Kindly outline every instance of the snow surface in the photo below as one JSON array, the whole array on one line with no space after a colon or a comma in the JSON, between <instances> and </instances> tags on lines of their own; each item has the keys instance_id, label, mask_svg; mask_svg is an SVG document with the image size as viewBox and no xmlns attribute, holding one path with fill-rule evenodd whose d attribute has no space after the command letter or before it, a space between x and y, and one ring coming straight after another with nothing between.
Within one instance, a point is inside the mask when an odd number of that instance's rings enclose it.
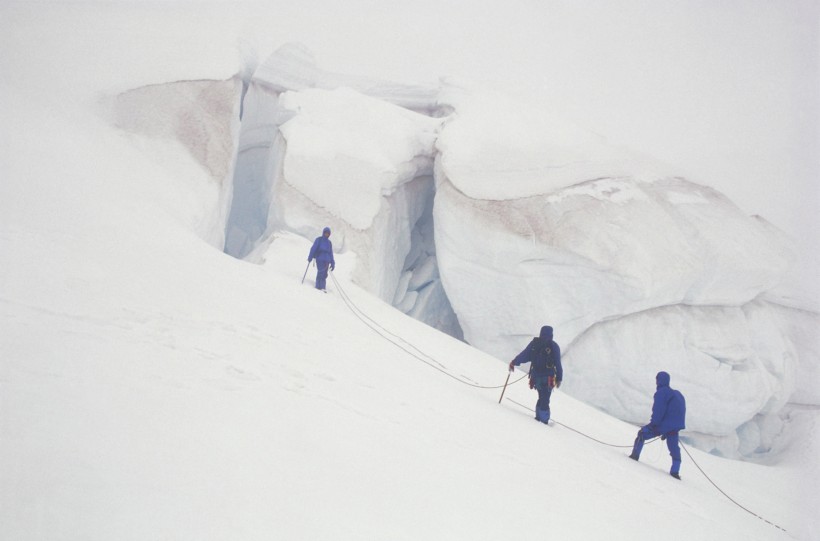
<instances>
[{"instance_id":1,"label":"snow surface","mask_svg":"<svg viewBox=\"0 0 820 541\"><path fill-rule=\"evenodd\" d=\"M445 243L463 239L482 221L432 225L430 201L451 188L445 160L437 163L437 186L431 173L413 178L399 202L388 198L372 228L406 235L373 251L361 247L385 237L347 229L302 200L302 232L281 231L282 217L272 213L270 230L243 262L217 248L234 204L225 184L243 145L237 118L240 96L253 94L246 40L264 34L251 6L3 3L0 27L5 78L1 82L0 203L0 534L8 539L396 539L601 538L654 538L674 522L673 538L817 539L818 470L816 327L798 288L774 284L783 259L768 225L749 220L715 191L672 178L648 184L640 171L534 193L527 175L511 175L514 194L480 182L502 217L517 201L535 199L562 213L580 199L607 214L613 206L658 205L679 224L686 222L709 252L711 272L690 273L686 287L623 280L626 286L653 294L631 297L642 309L619 307L567 351L568 376L582 380L584 364L608 346L657 348L638 339L608 340L649 325L726 366L730 400L716 404L734 415L746 407L778 412L742 426L737 445L757 440L772 450L765 464L728 460L686 447L708 476L741 504L788 530L787 534L742 510L719 493L684 454L683 483L666 476L669 458L660 442L648 445L639 465L625 458L628 449L603 446L569 429L629 447L636 428L592 408L562 391L554 396L555 427L544 427L531 420L534 397L523 382L512 383L499 406L499 389L476 389L463 381L498 387L506 376L506 363L408 317L386 303L428 306L449 297ZM310 239L328 222L341 253L328 295L300 281ZM647 418L653 371L628 362L616 374L635 391L616 395ZM748 249L730 250L713 222L726 220L740 248L757 241L776 268L751 265L727 285L726 276L747 262ZM717 390L681 386L689 398L690 422L719 420L704 404ZM587 160L622 158L579 133L565 154ZM281 5L275 15L306 34L316 31L316 20L300 18L303 6ZM496 285L479 293L493 301L483 315L503 318L505 290ZM514 146L506 153L461 153L462 158L525 162ZM362 272L396 281L372 295L361 288ZM456 158L467 142L486 144L469 130L447 141ZM562 254L565 263L585 264L601 251L592 238L585 254ZM324 104L339 96L361 103L374 95L322 89ZM680 306L644 304L661 295L689 294ZM384 329L380 338L345 301L346 297ZM456 282L481 278L489 267L473 264ZM758 351L754 368L739 368L746 348ZM697 304L726 289L726 306ZM714 311L730 322L728 335L712 326ZM250 160L250 165L279 172L285 163ZM627 256L611 275L624 278L631 267ZM325 193L344 201L345 186L329 187ZM516 503L548 500L542 511ZM372 256L391 249L393 264ZM554 250L549 244L533 243L535 253ZM519 343L538 328L523 325ZM396 188L395 176L375 186Z\"/></svg>"}]
</instances>

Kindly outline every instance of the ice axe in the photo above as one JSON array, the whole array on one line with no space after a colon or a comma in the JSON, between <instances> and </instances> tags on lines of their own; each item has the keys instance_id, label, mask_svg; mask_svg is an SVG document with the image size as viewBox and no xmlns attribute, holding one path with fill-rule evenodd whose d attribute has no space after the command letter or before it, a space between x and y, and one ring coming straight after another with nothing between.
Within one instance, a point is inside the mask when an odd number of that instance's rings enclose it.
<instances>
[{"instance_id":1,"label":"ice axe","mask_svg":"<svg viewBox=\"0 0 820 541\"><path fill-rule=\"evenodd\" d=\"M500 397L499 400L499 404L500 404L502 400L511 375L513 371L509 371Z\"/></svg>"},{"instance_id":2,"label":"ice axe","mask_svg":"<svg viewBox=\"0 0 820 541\"><path fill-rule=\"evenodd\" d=\"M302 279L301 284L303 284L311 262L309 260L304 274Z\"/></svg>"}]
</instances>

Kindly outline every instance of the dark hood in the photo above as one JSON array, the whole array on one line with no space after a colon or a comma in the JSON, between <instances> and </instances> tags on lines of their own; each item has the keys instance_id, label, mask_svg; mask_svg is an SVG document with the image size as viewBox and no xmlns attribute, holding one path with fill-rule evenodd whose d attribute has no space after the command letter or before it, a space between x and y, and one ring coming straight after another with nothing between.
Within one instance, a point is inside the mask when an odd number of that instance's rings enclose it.
<instances>
[{"instance_id":1,"label":"dark hood","mask_svg":"<svg viewBox=\"0 0 820 541\"><path fill-rule=\"evenodd\" d=\"M552 341L553 339L553 328L550 326L543 326L541 329L540 334L540 338L545 340Z\"/></svg>"},{"instance_id":2,"label":"dark hood","mask_svg":"<svg viewBox=\"0 0 820 541\"><path fill-rule=\"evenodd\" d=\"M657 387L664 387L664 386L668 387L671 379L669 374L661 370L656 376L656 381Z\"/></svg>"}]
</instances>

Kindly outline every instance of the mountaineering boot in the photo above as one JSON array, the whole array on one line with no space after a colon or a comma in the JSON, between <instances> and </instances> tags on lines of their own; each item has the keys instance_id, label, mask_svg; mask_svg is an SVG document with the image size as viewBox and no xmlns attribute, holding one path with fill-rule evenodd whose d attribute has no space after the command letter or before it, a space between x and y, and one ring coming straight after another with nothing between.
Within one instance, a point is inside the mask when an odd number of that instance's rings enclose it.
<instances>
[{"instance_id":1,"label":"mountaineering boot","mask_svg":"<svg viewBox=\"0 0 820 541\"><path fill-rule=\"evenodd\" d=\"M675 472L673 472L669 474L671 475L671 476L678 480L681 480L679 473Z\"/></svg>"},{"instance_id":2,"label":"mountaineering boot","mask_svg":"<svg viewBox=\"0 0 820 541\"><path fill-rule=\"evenodd\" d=\"M545 410L537 408L536 409L536 419L542 422L543 423L548 424L548 422L550 418L550 410Z\"/></svg>"},{"instance_id":3,"label":"mountaineering boot","mask_svg":"<svg viewBox=\"0 0 820 541\"><path fill-rule=\"evenodd\" d=\"M630 458L633 460L638 461L639 459L638 455L637 457L634 453L632 454L630 454L629 457Z\"/></svg>"}]
</instances>

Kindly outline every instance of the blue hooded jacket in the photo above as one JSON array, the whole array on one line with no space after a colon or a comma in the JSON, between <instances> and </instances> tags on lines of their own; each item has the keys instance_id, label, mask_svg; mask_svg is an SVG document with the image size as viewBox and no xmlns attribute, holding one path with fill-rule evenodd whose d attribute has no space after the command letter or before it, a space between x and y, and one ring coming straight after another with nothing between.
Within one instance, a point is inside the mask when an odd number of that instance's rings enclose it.
<instances>
[{"instance_id":1,"label":"blue hooded jacket","mask_svg":"<svg viewBox=\"0 0 820 541\"><path fill-rule=\"evenodd\" d=\"M315 258L317 262L330 263L331 267L335 267L332 244L329 238L330 228L325 226L322 236L316 238L310 250L308 258L308 262L310 262ZM328 233L327 238L323 233Z\"/></svg>"},{"instance_id":2,"label":"blue hooded jacket","mask_svg":"<svg viewBox=\"0 0 820 541\"><path fill-rule=\"evenodd\" d=\"M685 415L686 409L685 400L682 393L669 387L671 377L668 373L661 371L656 376L656 381L657 389L654 395L652 414L649 425L657 430L658 434L664 434L681 430L685 428Z\"/></svg>"},{"instance_id":3,"label":"blue hooded jacket","mask_svg":"<svg viewBox=\"0 0 820 541\"><path fill-rule=\"evenodd\" d=\"M539 338L534 338L526 348L515 357L513 364L517 366L528 362L532 363L530 375L534 377L545 376L555 376L557 380L562 381L563 377L563 372L561 362L561 354L560 347L553 340L553 328L549 326L542 326Z\"/></svg>"}]
</instances>

